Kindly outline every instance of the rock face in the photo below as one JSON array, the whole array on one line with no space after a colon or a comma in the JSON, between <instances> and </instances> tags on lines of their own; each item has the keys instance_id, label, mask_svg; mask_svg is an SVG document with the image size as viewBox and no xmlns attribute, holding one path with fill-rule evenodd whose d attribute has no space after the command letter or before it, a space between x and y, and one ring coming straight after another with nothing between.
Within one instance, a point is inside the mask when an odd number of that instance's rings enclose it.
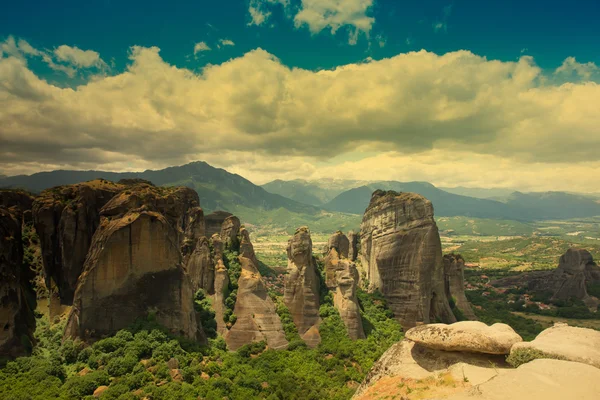
<instances>
[{"instance_id":1,"label":"rock face","mask_svg":"<svg viewBox=\"0 0 600 400\"><path fill-rule=\"evenodd\" d=\"M33 342L33 332L35 328L35 320L33 312L35 308L35 295L31 290L31 286L26 269L28 266L23 266L23 249L21 233L21 219L11 213L8 208L0 206L0 328L0 356L9 357L16 357L28 353L31 349L29 345Z\"/></svg>"},{"instance_id":2,"label":"rock face","mask_svg":"<svg viewBox=\"0 0 600 400\"><path fill-rule=\"evenodd\" d=\"M114 196L125 186L102 180L96 180L79 184L57 187L43 191L40 196L36 198L33 204L33 217L35 228L40 238L46 283L48 289L56 284L62 304L72 304L78 278L82 271L85 259L89 250L93 235L100 223L100 209Z\"/></svg>"},{"instance_id":3,"label":"rock face","mask_svg":"<svg viewBox=\"0 0 600 400\"><path fill-rule=\"evenodd\" d=\"M193 304L192 283L182 264L181 246L183 241L183 229L189 210L198 206L198 198L196 193L187 188L162 188L141 184L124 191L113 197L100 211L101 222L93 237L88 256L78 282L72 309L68 319L65 335L69 337L89 338L112 334L128 326L138 318L144 318L150 313L155 314L157 321L169 329L172 333L192 339L203 339L201 331L197 326Z\"/></svg>"},{"instance_id":4,"label":"rock face","mask_svg":"<svg viewBox=\"0 0 600 400\"><path fill-rule=\"evenodd\" d=\"M240 233L241 240L239 261L241 265L241 274L238 280L238 287L237 298L234 309L234 313L237 317L236 322L225 335L225 339L230 350L235 350L248 343L265 340L270 348L275 349L286 348L288 344L283 331L283 327L272 300L267 293L267 289L260 275L253 248L247 233L244 229Z\"/></svg>"},{"instance_id":5,"label":"rock face","mask_svg":"<svg viewBox=\"0 0 600 400\"><path fill-rule=\"evenodd\" d=\"M182 248L182 253L187 262L187 258L194 249L198 241L202 238L206 238L205 233L205 223L203 209L199 207L193 207L188 211L188 215L185 227L184 242Z\"/></svg>"},{"instance_id":6,"label":"rock face","mask_svg":"<svg viewBox=\"0 0 600 400\"><path fill-rule=\"evenodd\" d=\"M456 307L460 310L465 317L470 320L475 320L477 319L464 293L464 259L459 254L448 254L443 256L446 296L449 300L453 298Z\"/></svg>"},{"instance_id":7,"label":"rock face","mask_svg":"<svg viewBox=\"0 0 600 400\"><path fill-rule=\"evenodd\" d=\"M522 342L522 338L509 326L501 323L497 323L490 326L478 321L462 321L450 325L442 324L433 324L417 326L408 330L405 335L406 338L422 345L426 347L438 350L471 352L493 354L509 354L512 346L516 343Z\"/></svg>"},{"instance_id":8,"label":"rock face","mask_svg":"<svg viewBox=\"0 0 600 400\"><path fill-rule=\"evenodd\" d=\"M329 251L325 259L325 268L326 284L328 288L334 292L333 298L334 304L346 326L350 338L354 340L358 339L365 338L356 291L359 280L358 272L355 264L343 255L348 255L348 241L347 237L338 231L329 240Z\"/></svg>"},{"instance_id":9,"label":"rock face","mask_svg":"<svg viewBox=\"0 0 600 400\"><path fill-rule=\"evenodd\" d=\"M444 272L440 239L437 227L433 217L433 208L431 202L418 194L376 190L373 194L370 203L365 212L361 226L361 263L364 274L370 285L370 289L379 289L385 297L397 320L405 327L412 327L420 323L427 323L437 320L449 323L456 321L446 296L444 281Z\"/></svg>"},{"instance_id":10,"label":"rock face","mask_svg":"<svg viewBox=\"0 0 600 400\"><path fill-rule=\"evenodd\" d=\"M226 310L225 303L229 288L229 276L223 261L223 246L219 233L214 233L210 241L213 247L212 260L214 267L214 294L212 297L212 303L215 314L215 319L217 323L217 332L223 336L228 330L226 324L223 319Z\"/></svg>"},{"instance_id":11,"label":"rock face","mask_svg":"<svg viewBox=\"0 0 600 400\"><path fill-rule=\"evenodd\" d=\"M570 248L560 257L558 268L552 271L536 271L512 277L503 278L492 282L492 285L499 287L512 286L514 285L527 288L528 291L547 292L553 293L551 299L556 300L566 300L573 297L583 301L591 309L596 309L600 302L597 298L590 296L587 292L586 286L591 283L600 283L600 269L594 261L591 254L586 249Z\"/></svg>"},{"instance_id":12,"label":"rock face","mask_svg":"<svg viewBox=\"0 0 600 400\"><path fill-rule=\"evenodd\" d=\"M482 384L475 387L467 392L448 397L447 400L470 400L474 399L487 400L563 400L567 399L588 400L597 400L600 395L600 370L591 366L574 362L545 359L538 359L522 365Z\"/></svg>"},{"instance_id":13,"label":"rock face","mask_svg":"<svg viewBox=\"0 0 600 400\"><path fill-rule=\"evenodd\" d=\"M222 225L226 218L232 215L231 213L225 211L217 210L205 216L205 233L207 237L211 237L216 233L221 233Z\"/></svg>"},{"instance_id":14,"label":"rock face","mask_svg":"<svg viewBox=\"0 0 600 400\"><path fill-rule=\"evenodd\" d=\"M233 248L237 248L239 246L239 242L237 236L240 229L241 224L239 219L235 216L228 216L224 221L221 228L221 238L223 242L225 249Z\"/></svg>"},{"instance_id":15,"label":"rock face","mask_svg":"<svg viewBox=\"0 0 600 400\"><path fill-rule=\"evenodd\" d=\"M553 357L588 364L600 368L600 332L592 329L573 327L563 324L556 324L556 325L541 332L533 341L516 343L511 350L511 354L522 349L533 349L541 351Z\"/></svg>"},{"instance_id":16,"label":"rock face","mask_svg":"<svg viewBox=\"0 0 600 400\"><path fill-rule=\"evenodd\" d=\"M200 288L205 290L209 294L214 293L215 269L211 255L209 241L203 235L197 242L194 250L188 258L185 269L190 278L194 294Z\"/></svg>"},{"instance_id":17,"label":"rock face","mask_svg":"<svg viewBox=\"0 0 600 400\"><path fill-rule=\"evenodd\" d=\"M355 233L351 230L348 234L349 246L349 253L348 258L352 261L356 261L358 257L359 239L359 235Z\"/></svg>"},{"instance_id":18,"label":"rock face","mask_svg":"<svg viewBox=\"0 0 600 400\"><path fill-rule=\"evenodd\" d=\"M31 217L30 212L32 208L34 197L29 193L22 190L4 189L0 189L0 207L4 207L10 211L13 216L19 217L23 217L23 222L28 223Z\"/></svg>"},{"instance_id":19,"label":"rock face","mask_svg":"<svg viewBox=\"0 0 600 400\"><path fill-rule=\"evenodd\" d=\"M289 240L287 248L288 262L288 274L285 279L284 302L290 311L293 320L301 337L309 347L316 347L320 342L320 336L318 328L321 322L319 314L319 278L312 252L312 243L310 232L307 227L300 227Z\"/></svg>"},{"instance_id":20,"label":"rock face","mask_svg":"<svg viewBox=\"0 0 600 400\"><path fill-rule=\"evenodd\" d=\"M349 250L350 244L349 239L340 231L338 231L329 238L327 246L327 251L335 248L339 256L343 258L349 258Z\"/></svg>"}]
</instances>

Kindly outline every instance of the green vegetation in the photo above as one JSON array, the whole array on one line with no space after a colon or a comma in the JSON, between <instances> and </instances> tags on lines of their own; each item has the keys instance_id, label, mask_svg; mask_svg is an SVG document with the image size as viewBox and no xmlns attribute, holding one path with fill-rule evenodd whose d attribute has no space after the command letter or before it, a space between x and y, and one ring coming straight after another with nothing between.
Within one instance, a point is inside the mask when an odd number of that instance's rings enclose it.
<instances>
[{"instance_id":1,"label":"green vegetation","mask_svg":"<svg viewBox=\"0 0 600 400\"><path fill-rule=\"evenodd\" d=\"M533 320L514 315L503 297L493 292L489 292L489 296L483 296L483 290L474 290L465 292L468 299L474 307L474 311L479 320L489 325L500 322L510 325L525 341L533 340L543 329L541 325Z\"/></svg>"},{"instance_id":2,"label":"green vegetation","mask_svg":"<svg viewBox=\"0 0 600 400\"><path fill-rule=\"evenodd\" d=\"M522 348L511 352L511 354L505 360L512 366L516 368L523 364L527 363L536 359L562 359L564 358L545 353L539 350L531 348Z\"/></svg>"}]
</instances>

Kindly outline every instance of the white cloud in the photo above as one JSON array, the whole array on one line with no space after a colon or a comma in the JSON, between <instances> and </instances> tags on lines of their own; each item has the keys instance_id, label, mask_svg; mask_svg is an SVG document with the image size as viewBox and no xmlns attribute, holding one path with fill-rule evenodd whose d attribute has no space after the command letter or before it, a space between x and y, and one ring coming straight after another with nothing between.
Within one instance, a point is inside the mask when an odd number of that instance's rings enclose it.
<instances>
[{"instance_id":1,"label":"white cloud","mask_svg":"<svg viewBox=\"0 0 600 400\"><path fill-rule=\"evenodd\" d=\"M228 39L219 39L219 44L217 45L218 47L219 48L227 46L235 46L235 43L232 41Z\"/></svg>"},{"instance_id":2,"label":"white cloud","mask_svg":"<svg viewBox=\"0 0 600 400\"><path fill-rule=\"evenodd\" d=\"M448 29L448 20L452 11L452 5L448 5L443 8L442 12L442 16L441 20L437 21L432 24L435 33L436 32L442 32L446 33Z\"/></svg>"},{"instance_id":3,"label":"white cloud","mask_svg":"<svg viewBox=\"0 0 600 400\"><path fill-rule=\"evenodd\" d=\"M575 75L585 80L589 80L595 75L600 74L600 68L591 62L585 63L578 63L574 57L569 57L564 60L561 66L555 70L555 75L559 75L569 77Z\"/></svg>"},{"instance_id":4,"label":"white cloud","mask_svg":"<svg viewBox=\"0 0 600 400\"><path fill-rule=\"evenodd\" d=\"M368 36L374 22L374 18L367 15L373 4L373 0L302 0L302 5L299 11L294 18L295 24L298 27L306 25L313 34L318 33L325 29L329 29L332 34L336 33L338 29L344 26L348 27L350 44L356 44L358 35L362 33Z\"/></svg>"},{"instance_id":5,"label":"white cloud","mask_svg":"<svg viewBox=\"0 0 600 400\"><path fill-rule=\"evenodd\" d=\"M248 11L250 16L250 21L246 24L249 26L255 25L260 26L267 22L271 15L272 14L269 8L275 5L279 5L283 6L286 11L290 4L289 0L250 0L249 5Z\"/></svg>"},{"instance_id":6,"label":"white cloud","mask_svg":"<svg viewBox=\"0 0 600 400\"><path fill-rule=\"evenodd\" d=\"M65 45L62 45L54 50L54 54L57 60L70 64L77 68L103 67L105 64L100 57L99 53L91 50L82 50L77 47L73 47Z\"/></svg>"},{"instance_id":7,"label":"white cloud","mask_svg":"<svg viewBox=\"0 0 600 400\"><path fill-rule=\"evenodd\" d=\"M208 51L212 50L211 49L206 43L202 41L203 42L199 42L194 45L194 55L195 55L200 52Z\"/></svg>"},{"instance_id":8,"label":"white cloud","mask_svg":"<svg viewBox=\"0 0 600 400\"><path fill-rule=\"evenodd\" d=\"M600 184L597 150L600 146L600 115L596 110L600 100L600 86L593 81L557 84L541 81L542 73L531 57L522 57L517 63L488 60L464 50L440 55L422 51L317 72L284 66L276 57L259 48L219 65L208 65L200 74L168 64L159 56L159 48L132 47L128 69L113 76L100 77L74 89L57 87L37 77L22 59L8 54L0 60L0 172L29 171L55 164L67 168L112 168L142 169L183 163L200 158L257 180L303 174L324 173L390 176L403 170L400 180L425 178L444 185L477 183L512 186L559 186L573 190ZM352 152L381 155L346 165L328 164L328 160Z\"/></svg>"}]
</instances>

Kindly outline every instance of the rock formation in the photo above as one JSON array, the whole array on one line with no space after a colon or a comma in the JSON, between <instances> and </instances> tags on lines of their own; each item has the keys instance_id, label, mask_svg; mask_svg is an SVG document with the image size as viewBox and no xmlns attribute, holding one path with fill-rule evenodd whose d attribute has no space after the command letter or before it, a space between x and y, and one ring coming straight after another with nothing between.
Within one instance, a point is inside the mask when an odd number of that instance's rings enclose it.
<instances>
[{"instance_id":1,"label":"rock formation","mask_svg":"<svg viewBox=\"0 0 600 400\"><path fill-rule=\"evenodd\" d=\"M144 318L150 313L154 314L158 322L169 329L172 333L192 339L204 339L196 321L193 303L192 283L182 264L181 246L183 241L183 228L189 211L198 205L198 195L189 188L161 188L141 183L117 194L100 210L101 220L100 225L94 234L84 268L78 282L72 309L68 319L65 335L71 337L90 338L111 334L130 325L138 318Z\"/></svg>"},{"instance_id":2,"label":"rock formation","mask_svg":"<svg viewBox=\"0 0 600 400\"><path fill-rule=\"evenodd\" d=\"M0 357L15 357L28 353L33 340L33 332L35 328L35 319L33 313L35 306L35 295L32 291L27 267L23 265L23 249L21 233L21 218L12 214L7 207L0 206L0 328Z\"/></svg>"},{"instance_id":3,"label":"rock formation","mask_svg":"<svg viewBox=\"0 0 600 400\"><path fill-rule=\"evenodd\" d=\"M217 210L205 216L205 233L207 237L211 237L216 233L221 233L222 225L226 218L232 215L231 213L225 211Z\"/></svg>"},{"instance_id":4,"label":"rock formation","mask_svg":"<svg viewBox=\"0 0 600 400\"><path fill-rule=\"evenodd\" d=\"M588 364L600 369L600 332L592 329L573 327L563 323L556 323L554 326L544 330L531 342L524 342L516 343L511 349L511 354L526 349L533 349L544 353L551 357Z\"/></svg>"},{"instance_id":5,"label":"rock formation","mask_svg":"<svg viewBox=\"0 0 600 400\"><path fill-rule=\"evenodd\" d=\"M477 319L464 293L464 259L459 254L447 254L443 256L444 269L445 283L446 297L453 300L455 305L468 320L475 320Z\"/></svg>"},{"instance_id":6,"label":"rock formation","mask_svg":"<svg viewBox=\"0 0 600 400\"><path fill-rule=\"evenodd\" d=\"M92 237L100 222L100 209L125 186L102 180L95 180L79 184L56 187L43 191L40 196L36 198L33 204L33 217L35 228L40 238L46 282L46 286L50 288L56 285L62 304L72 304L77 281L82 269L91 243Z\"/></svg>"},{"instance_id":7,"label":"rock formation","mask_svg":"<svg viewBox=\"0 0 600 400\"><path fill-rule=\"evenodd\" d=\"M214 291L215 271L215 267L213 263L213 259L211 255L209 242L206 237L203 236L197 240L194 250L189 256L185 265L185 269L190 278L194 294L200 288L205 290L207 294L212 294Z\"/></svg>"},{"instance_id":8,"label":"rock formation","mask_svg":"<svg viewBox=\"0 0 600 400\"><path fill-rule=\"evenodd\" d=\"M358 257L359 243L359 235L357 234L352 231L351 230L348 234L349 246L349 251L348 258L352 261L356 261Z\"/></svg>"},{"instance_id":9,"label":"rock formation","mask_svg":"<svg viewBox=\"0 0 600 400\"><path fill-rule=\"evenodd\" d=\"M240 244L237 236L239 232L241 224L239 218L233 215L226 218L223 222L221 229L221 239L223 243L225 249L236 249Z\"/></svg>"},{"instance_id":10,"label":"rock formation","mask_svg":"<svg viewBox=\"0 0 600 400\"><path fill-rule=\"evenodd\" d=\"M207 238L205 235L205 225L204 214L202 208L198 206L199 207L193 207L188 211L188 215L184 230L185 230L184 237L184 242L182 248L182 252L184 259L189 256L194 249L198 241L203 238Z\"/></svg>"},{"instance_id":11,"label":"rock formation","mask_svg":"<svg viewBox=\"0 0 600 400\"><path fill-rule=\"evenodd\" d=\"M439 320L443 322L456 322L446 295L444 284L444 272L440 239L437 227L433 217L433 208L431 202L418 194L376 190L373 194L370 203L365 212L361 226L361 266L371 289L379 289L385 297L396 318L404 327L412 327L420 323L427 323Z\"/></svg>"},{"instance_id":12,"label":"rock formation","mask_svg":"<svg viewBox=\"0 0 600 400\"><path fill-rule=\"evenodd\" d=\"M241 274L238 280L237 298L234 309L234 313L237 317L236 322L225 335L225 339L230 350L235 350L248 343L265 340L271 349L281 349L287 347L288 343L285 337L280 319L277 313L273 302L267 293L267 289L260 275L253 248L246 231L242 229L240 233L241 240L239 261L241 265Z\"/></svg>"},{"instance_id":13,"label":"rock formation","mask_svg":"<svg viewBox=\"0 0 600 400\"><path fill-rule=\"evenodd\" d=\"M522 342L522 339L509 325L498 323L489 326L484 323L477 321L463 321L450 324L431 324L418 326L408 330L405 335L406 339L411 340L426 347L438 350L471 352L493 354L509 354L512 346L516 343Z\"/></svg>"},{"instance_id":14,"label":"rock formation","mask_svg":"<svg viewBox=\"0 0 600 400\"><path fill-rule=\"evenodd\" d=\"M503 278L492 282L492 285L499 287L518 286L524 287L531 292L547 292L552 294L551 300L566 300L570 298L576 298L583 301L591 309L596 309L600 302L597 298L589 296L586 286L591 283L600 283L600 268L595 263L591 254L586 249L570 248L560 257L558 268L552 271L536 271L525 273L515 276Z\"/></svg>"},{"instance_id":15,"label":"rock formation","mask_svg":"<svg viewBox=\"0 0 600 400\"><path fill-rule=\"evenodd\" d=\"M34 197L29 193L23 190L4 189L0 189L0 207L4 207L10 211L12 215L23 219L24 224L30 222L31 218L31 211L34 199Z\"/></svg>"},{"instance_id":16,"label":"rock formation","mask_svg":"<svg viewBox=\"0 0 600 400\"><path fill-rule=\"evenodd\" d=\"M285 279L284 288L284 301L290 312L301 337L309 347L316 347L320 342L319 326L321 322L319 314L319 276L312 253L312 243L310 232L306 226L297 229L294 235L289 239L287 248L288 264L288 274Z\"/></svg>"},{"instance_id":17,"label":"rock formation","mask_svg":"<svg viewBox=\"0 0 600 400\"><path fill-rule=\"evenodd\" d=\"M338 231L329 240L328 245L330 249L324 260L325 266L326 286L333 291L334 306L338 309L340 315L346 326L350 338L354 340L365 337L356 291L359 280L358 272L355 264L347 258L348 252L348 239L344 234Z\"/></svg>"},{"instance_id":18,"label":"rock formation","mask_svg":"<svg viewBox=\"0 0 600 400\"><path fill-rule=\"evenodd\" d=\"M217 332L224 336L228 329L226 324L223 318L226 310L225 301L229 291L229 285L230 281L228 272L223 261L223 245L221 239L220 234L216 233L209 239L213 249L212 256L212 262L214 266L214 293L212 296L212 305L215 312L215 319L217 323Z\"/></svg>"}]
</instances>

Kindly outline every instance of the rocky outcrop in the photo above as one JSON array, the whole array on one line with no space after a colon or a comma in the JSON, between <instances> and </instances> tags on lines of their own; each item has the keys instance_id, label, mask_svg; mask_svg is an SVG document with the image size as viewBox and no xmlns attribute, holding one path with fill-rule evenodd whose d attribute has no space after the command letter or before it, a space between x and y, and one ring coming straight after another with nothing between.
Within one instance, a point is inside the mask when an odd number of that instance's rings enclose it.
<instances>
[{"instance_id":1,"label":"rocky outcrop","mask_svg":"<svg viewBox=\"0 0 600 400\"><path fill-rule=\"evenodd\" d=\"M62 304L72 304L78 278L81 273L94 233L100 223L100 209L120 191L124 189L124 186L103 180L96 180L78 184L57 187L43 191L40 196L36 198L33 204L33 221L41 242L42 256L47 288L56 285Z\"/></svg>"},{"instance_id":2,"label":"rocky outcrop","mask_svg":"<svg viewBox=\"0 0 600 400\"><path fill-rule=\"evenodd\" d=\"M516 343L511 349L511 354L526 349L531 349L540 351L550 357L588 364L600 368L600 332L592 329L573 327L563 323L559 323L554 326L543 331L531 342L524 342Z\"/></svg>"},{"instance_id":3,"label":"rocky outcrop","mask_svg":"<svg viewBox=\"0 0 600 400\"><path fill-rule=\"evenodd\" d=\"M302 339L306 342L309 347L316 347L320 342L319 326L321 322L319 314L319 278L312 252L312 242L309 229L305 226L297 229L294 235L289 239L287 248L288 264L288 273L285 278L284 289L284 302L291 314L294 322Z\"/></svg>"},{"instance_id":4,"label":"rocky outcrop","mask_svg":"<svg viewBox=\"0 0 600 400\"><path fill-rule=\"evenodd\" d=\"M354 340L358 339L365 338L356 291L359 280L358 272L355 264L347 258L348 252L348 241L347 237L338 231L329 240L329 251L324 260L325 268L326 285L333 293L334 304L346 326L350 338Z\"/></svg>"},{"instance_id":5,"label":"rocky outcrop","mask_svg":"<svg viewBox=\"0 0 600 400\"><path fill-rule=\"evenodd\" d=\"M237 236L241 226L240 219L233 215L226 218L223 223L221 229L221 239L223 243L225 249L237 249L240 244Z\"/></svg>"},{"instance_id":6,"label":"rocky outcrop","mask_svg":"<svg viewBox=\"0 0 600 400\"><path fill-rule=\"evenodd\" d=\"M583 301L590 309L597 309L600 302L597 298L590 296L587 292L587 284L600 283L600 268L595 263L591 254L586 249L570 248L560 257L558 268L552 271L537 271L525 273L516 276L508 277L493 281L492 285L499 287L521 286L531 292L547 292L552 294L551 300L566 300L570 298L576 298Z\"/></svg>"},{"instance_id":7,"label":"rocky outcrop","mask_svg":"<svg viewBox=\"0 0 600 400\"><path fill-rule=\"evenodd\" d=\"M197 206L198 207L192 207L187 213L187 218L184 235L184 242L182 248L182 253L185 259L191 254L199 240L206 237L205 226L204 213L201 207Z\"/></svg>"},{"instance_id":8,"label":"rocky outcrop","mask_svg":"<svg viewBox=\"0 0 600 400\"><path fill-rule=\"evenodd\" d=\"M231 216L232 214L225 211L217 210L205 216L205 233L207 237L211 237L216 233L220 234L222 227L223 223L227 217Z\"/></svg>"},{"instance_id":9,"label":"rocky outcrop","mask_svg":"<svg viewBox=\"0 0 600 400\"><path fill-rule=\"evenodd\" d=\"M215 314L215 319L217 323L217 333L224 335L228 330L227 325L224 320L225 310L226 310L225 301L229 292L229 275L223 261L223 246L219 233L214 233L210 241L213 249L212 256L212 262L214 266L214 293L212 296L212 303Z\"/></svg>"},{"instance_id":10,"label":"rocky outcrop","mask_svg":"<svg viewBox=\"0 0 600 400\"><path fill-rule=\"evenodd\" d=\"M600 395L600 369L579 363L566 361L545 359L537 359L488 381L477 386L466 392L447 397L448 400L471 400L475 398L481 400L532 400L536 399L545 400L563 400L567 399L588 400L597 400Z\"/></svg>"},{"instance_id":11,"label":"rocky outcrop","mask_svg":"<svg viewBox=\"0 0 600 400\"><path fill-rule=\"evenodd\" d=\"M338 255L342 258L349 258L349 251L350 243L348 237L341 232L342 231L338 231L329 238L327 246L327 253L332 249L336 249Z\"/></svg>"},{"instance_id":12,"label":"rocky outcrop","mask_svg":"<svg viewBox=\"0 0 600 400\"><path fill-rule=\"evenodd\" d=\"M13 189L0 189L0 207L4 207L10 211L12 215L26 223L31 222L31 210L33 205L34 197L29 193L23 190Z\"/></svg>"},{"instance_id":13,"label":"rocky outcrop","mask_svg":"<svg viewBox=\"0 0 600 400\"><path fill-rule=\"evenodd\" d=\"M197 198L186 188L161 188L143 184L129 188L113 197L100 211L101 223L94 235L83 271L78 282L72 309L68 319L65 335L69 337L94 338L111 334L130 325L138 318L144 318L150 313L154 314L158 322L175 334L189 338L203 340L201 331L197 325L193 305L192 283L182 264L181 248L184 224L189 210L198 205Z\"/></svg>"},{"instance_id":14,"label":"rocky outcrop","mask_svg":"<svg viewBox=\"0 0 600 400\"><path fill-rule=\"evenodd\" d=\"M397 320L408 329L420 323L429 323L437 320L449 323L456 321L446 296L441 246L438 229L434 220L433 206L429 200L417 194L378 190L373 193L370 203L365 212L361 226L361 267L371 289L379 289L385 297Z\"/></svg>"},{"instance_id":15,"label":"rocky outcrop","mask_svg":"<svg viewBox=\"0 0 600 400\"><path fill-rule=\"evenodd\" d=\"M445 282L446 297L453 300L454 304L468 320L475 320L477 319L464 293L464 272L465 260L458 254L446 254L443 258Z\"/></svg>"},{"instance_id":16,"label":"rocky outcrop","mask_svg":"<svg viewBox=\"0 0 600 400\"><path fill-rule=\"evenodd\" d=\"M280 319L277 313L273 302L267 293L267 289L260 275L253 248L249 240L247 232L240 232L241 241L239 261L241 265L241 274L238 280L237 298L234 309L234 313L237 317L236 322L225 335L225 339L230 350L236 350L246 344L265 340L270 349L281 349L287 347L288 343L285 337Z\"/></svg>"},{"instance_id":17,"label":"rocky outcrop","mask_svg":"<svg viewBox=\"0 0 600 400\"><path fill-rule=\"evenodd\" d=\"M348 258L352 261L356 261L358 257L359 243L359 234L357 234L352 231L351 230L348 234L349 246L349 251Z\"/></svg>"},{"instance_id":18,"label":"rocky outcrop","mask_svg":"<svg viewBox=\"0 0 600 400\"><path fill-rule=\"evenodd\" d=\"M21 219L10 212L8 208L0 206L0 328L0 356L13 358L28 353L31 349L35 327L35 320L33 312L35 308L35 295L32 291L26 268L23 264L23 249L21 231Z\"/></svg>"},{"instance_id":19,"label":"rocky outcrop","mask_svg":"<svg viewBox=\"0 0 600 400\"><path fill-rule=\"evenodd\" d=\"M197 240L194 250L189 256L185 265L185 269L190 278L194 294L199 289L204 289L208 294L212 294L214 292L215 268L211 254L209 242L207 238L203 236Z\"/></svg>"},{"instance_id":20,"label":"rocky outcrop","mask_svg":"<svg viewBox=\"0 0 600 400\"><path fill-rule=\"evenodd\" d=\"M461 321L449 325L443 324L431 324L418 326L408 330L405 335L406 338L429 348L438 350L453 351L471 352L491 354L509 354L512 346L516 343L522 342L522 339L509 325L498 323L489 326L484 323L477 321Z\"/></svg>"}]
</instances>

